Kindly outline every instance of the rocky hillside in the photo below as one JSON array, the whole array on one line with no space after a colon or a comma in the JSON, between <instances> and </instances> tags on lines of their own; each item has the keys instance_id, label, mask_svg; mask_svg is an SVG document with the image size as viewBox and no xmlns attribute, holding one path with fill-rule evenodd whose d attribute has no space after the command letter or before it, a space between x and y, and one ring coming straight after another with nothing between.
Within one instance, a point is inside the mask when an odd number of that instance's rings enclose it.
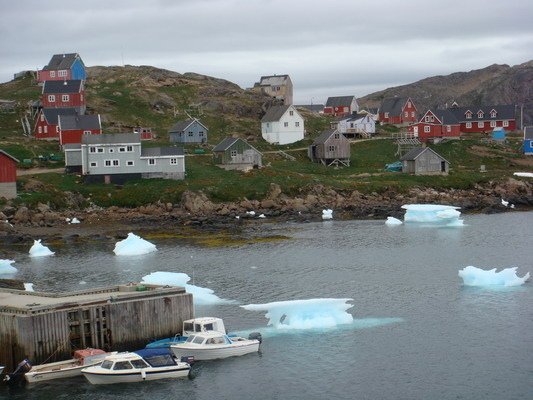
<instances>
[{"instance_id":1,"label":"rocky hillside","mask_svg":"<svg viewBox=\"0 0 533 400\"><path fill-rule=\"evenodd\" d=\"M360 106L378 107L383 98L398 96L410 96L414 100L420 113L429 108L442 107L455 101L461 106L472 105L486 105L509 104L524 105L524 124L533 124L533 60L522 64L511 67L507 65L492 65L488 67L468 72L459 72L444 76L437 76L423 79L414 83L386 89L363 97L358 99Z\"/></svg>"}]
</instances>

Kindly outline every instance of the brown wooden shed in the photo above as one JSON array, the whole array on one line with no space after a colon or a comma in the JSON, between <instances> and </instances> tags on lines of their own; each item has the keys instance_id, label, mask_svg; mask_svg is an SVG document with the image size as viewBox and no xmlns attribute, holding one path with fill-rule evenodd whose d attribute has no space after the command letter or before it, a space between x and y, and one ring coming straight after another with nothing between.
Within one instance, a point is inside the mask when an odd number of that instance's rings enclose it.
<instances>
[{"instance_id":1,"label":"brown wooden shed","mask_svg":"<svg viewBox=\"0 0 533 400\"><path fill-rule=\"evenodd\" d=\"M418 147L411 150L403 156L402 156L400 160L403 164L402 172L417 175L447 175L449 171L449 167L450 163L431 148L427 147Z\"/></svg>"},{"instance_id":2,"label":"brown wooden shed","mask_svg":"<svg viewBox=\"0 0 533 400\"><path fill-rule=\"evenodd\" d=\"M350 166L350 156L351 152L350 143L343 134L339 133L338 130L326 130L308 147L308 157L314 162L321 163L327 166L341 164L346 166Z\"/></svg>"}]
</instances>

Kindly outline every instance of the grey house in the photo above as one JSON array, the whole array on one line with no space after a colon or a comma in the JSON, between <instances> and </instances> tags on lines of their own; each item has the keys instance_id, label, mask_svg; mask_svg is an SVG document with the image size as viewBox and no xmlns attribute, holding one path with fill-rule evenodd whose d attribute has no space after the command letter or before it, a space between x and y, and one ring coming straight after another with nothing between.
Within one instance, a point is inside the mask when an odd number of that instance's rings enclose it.
<instances>
[{"instance_id":1,"label":"grey house","mask_svg":"<svg viewBox=\"0 0 533 400\"><path fill-rule=\"evenodd\" d=\"M308 157L314 162L321 163L326 166L343 164L341 165L350 166L350 158L351 150L349 141L344 135L335 130L326 130L308 147Z\"/></svg>"},{"instance_id":2,"label":"grey house","mask_svg":"<svg viewBox=\"0 0 533 400\"><path fill-rule=\"evenodd\" d=\"M435 174L446 175L449 171L449 162L429 147L418 147L411 150L399 159L403 164L402 172L417 175L437 175Z\"/></svg>"},{"instance_id":3,"label":"grey house","mask_svg":"<svg viewBox=\"0 0 533 400\"><path fill-rule=\"evenodd\" d=\"M87 135L82 136L82 143L78 145L74 144L65 146L65 165L67 171L71 170L80 169L86 183L100 182L109 183L122 183L129 180L136 179L162 178L179 180L185 178L185 160L182 148L174 147L160 147L142 148L141 144L140 133L119 133L117 134Z\"/></svg>"},{"instance_id":4,"label":"grey house","mask_svg":"<svg viewBox=\"0 0 533 400\"><path fill-rule=\"evenodd\" d=\"M238 138L228 137L221 142L212 150L213 152L214 163L218 166L227 170L246 170L254 168L258 168L262 166L262 154L252 146L242 139Z\"/></svg>"},{"instance_id":5,"label":"grey house","mask_svg":"<svg viewBox=\"0 0 533 400\"><path fill-rule=\"evenodd\" d=\"M203 125L198 119L194 118L195 119L188 119L184 121L179 121L169 130L170 142L177 143L206 143L208 136L208 128Z\"/></svg>"}]
</instances>

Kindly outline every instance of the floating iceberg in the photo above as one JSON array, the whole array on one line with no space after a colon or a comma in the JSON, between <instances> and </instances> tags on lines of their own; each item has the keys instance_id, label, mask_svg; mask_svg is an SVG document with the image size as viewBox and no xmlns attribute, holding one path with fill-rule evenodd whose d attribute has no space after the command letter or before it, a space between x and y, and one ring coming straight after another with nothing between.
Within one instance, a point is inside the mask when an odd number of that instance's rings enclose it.
<instances>
[{"instance_id":1,"label":"floating iceberg","mask_svg":"<svg viewBox=\"0 0 533 400\"><path fill-rule=\"evenodd\" d=\"M165 285L174 286L181 286L185 288L187 293L191 293L195 304L200 305L225 304L233 303L229 300L222 299L215 295L213 290L210 289L188 284L190 278L186 273L181 273L157 271L142 277L142 283L147 284Z\"/></svg>"},{"instance_id":2,"label":"floating iceberg","mask_svg":"<svg viewBox=\"0 0 533 400\"><path fill-rule=\"evenodd\" d=\"M53 252L47 247L41 244L41 239L37 240L34 240L34 245L30 248L29 253L30 257L40 257L45 256L54 255L54 252Z\"/></svg>"},{"instance_id":3,"label":"floating iceberg","mask_svg":"<svg viewBox=\"0 0 533 400\"><path fill-rule=\"evenodd\" d=\"M80 222L75 216L70 222L70 224L80 224Z\"/></svg>"},{"instance_id":4,"label":"floating iceberg","mask_svg":"<svg viewBox=\"0 0 533 400\"><path fill-rule=\"evenodd\" d=\"M346 311L354 306L348 302L354 300L349 298L341 299L327 298L325 299L314 299L302 300L282 301L263 304L252 304L241 306L243 308L250 311L266 311L265 317L269 319L268 324L277 329L305 329L328 328L335 327L342 324L350 324L354 321L351 314Z\"/></svg>"},{"instance_id":5,"label":"floating iceberg","mask_svg":"<svg viewBox=\"0 0 533 400\"><path fill-rule=\"evenodd\" d=\"M329 209L324 209L322 212L322 219L325 220L329 220L333 218L333 210Z\"/></svg>"},{"instance_id":6,"label":"floating iceberg","mask_svg":"<svg viewBox=\"0 0 533 400\"><path fill-rule=\"evenodd\" d=\"M533 178L533 173L529 172L515 172L513 175L521 177L526 177Z\"/></svg>"},{"instance_id":7,"label":"floating iceberg","mask_svg":"<svg viewBox=\"0 0 533 400\"><path fill-rule=\"evenodd\" d=\"M251 210L253 211L247 211L246 214L250 216L255 216L256 212L255 214L255 211Z\"/></svg>"},{"instance_id":8,"label":"floating iceberg","mask_svg":"<svg viewBox=\"0 0 533 400\"><path fill-rule=\"evenodd\" d=\"M400 220L396 218L392 217L387 217L387 219L385 223L387 225L393 226L396 225L400 225L404 223Z\"/></svg>"},{"instance_id":9,"label":"floating iceberg","mask_svg":"<svg viewBox=\"0 0 533 400\"><path fill-rule=\"evenodd\" d=\"M119 256L140 255L150 253L158 250L154 244L153 244L130 232L127 238L115 244L114 253Z\"/></svg>"},{"instance_id":10,"label":"floating iceberg","mask_svg":"<svg viewBox=\"0 0 533 400\"><path fill-rule=\"evenodd\" d=\"M522 278L518 277L516 273L517 268L515 267L503 269L503 270L497 273L495 268L491 270L485 270L472 266L468 266L459 271L458 275L463 279L464 285L469 286L502 286L506 287L519 286L526 282L530 276L529 272L525 274Z\"/></svg>"},{"instance_id":11,"label":"floating iceberg","mask_svg":"<svg viewBox=\"0 0 533 400\"><path fill-rule=\"evenodd\" d=\"M267 217L263 214L261 214L257 217L263 219Z\"/></svg>"},{"instance_id":12,"label":"floating iceberg","mask_svg":"<svg viewBox=\"0 0 533 400\"><path fill-rule=\"evenodd\" d=\"M16 262L14 261L16 260L1 259L0 260L0 275L10 275L15 274L18 270L14 267L10 265Z\"/></svg>"},{"instance_id":13,"label":"floating iceberg","mask_svg":"<svg viewBox=\"0 0 533 400\"><path fill-rule=\"evenodd\" d=\"M33 283L24 283L24 287L25 291L34 292Z\"/></svg>"},{"instance_id":14,"label":"floating iceberg","mask_svg":"<svg viewBox=\"0 0 533 400\"><path fill-rule=\"evenodd\" d=\"M401 207L406 210L404 218L404 222L409 223L423 223L444 226L463 226L463 220L459 219L461 212L457 211L459 207L444 205L422 204L408 204Z\"/></svg>"}]
</instances>

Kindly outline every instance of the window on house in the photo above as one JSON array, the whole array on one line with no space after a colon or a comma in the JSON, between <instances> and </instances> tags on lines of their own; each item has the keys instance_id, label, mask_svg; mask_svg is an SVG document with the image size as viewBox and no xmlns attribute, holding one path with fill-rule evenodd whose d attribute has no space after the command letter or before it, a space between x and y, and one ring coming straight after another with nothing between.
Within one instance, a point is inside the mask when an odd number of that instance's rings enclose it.
<instances>
[{"instance_id":1,"label":"window on house","mask_svg":"<svg viewBox=\"0 0 533 400\"><path fill-rule=\"evenodd\" d=\"M424 126L424 132L426 133L430 133L431 131L431 127L429 126Z\"/></svg>"},{"instance_id":2,"label":"window on house","mask_svg":"<svg viewBox=\"0 0 533 400\"><path fill-rule=\"evenodd\" d=\"M148 158L148 165L156 165L156 160L154 158L150 158L149 160Z\"/></svg>"},{"instance_id":3,"label":"window on house","mask_svg":"<svg viewBox=\"0 0 533 400\"><path fill-rule=\"evenodd\" d=\"M56 132L59 132L59 126L56 126L55 130L56 128Z\"/></svg>"},{"instance_id":4,"label":"window on house","mask_svg":"<svg viewBox=\"0 0 533 400\"><path fill-rule=\"evenodd\" d=\"M53 78L55 77L55 71L50 71L50 77Z\"/></svg>"},{"instance_id":5,"label":"window on house","mask_svg":"<svg viewBox=\"0 0 533 400\"><path fill-rule=\"evenodd\" d=\"M105 160L105 165L106 167L110 167L111 165L111 160Z\"/></svg>"},{"instance_id":6,"label":"window on house","mask_svg":"<svg viewBox=\"0 0 533 400\"><path fill-rule=\"evenodd\" d=\"M492 128L496 127L496 121L490 121L490 125Z\"/></svg>"},{"instance_id":7,"label":"window on house","mask_svg":"<svg viewBox=\"0 0 533 400\"><path fill-rule=\"evenodd\" d=\"M415 118L413 117L415 117L415 113L413 110L411 113L411 117Z\"/></svg>"},{"instance_id":8,"label":"window on house","mask_svg":"<svg viewBox=\"0 0 533 400\"><path fill-rule=\"evenodd\" d=\"M452 126L448 125L446 127L447 132L451 132L451 127Z\"/></svg>"},{"instance_id":9,"label":"window on house","mask_svg":"<svg viewBox=\"0 0 533 400\"><path fill-rule=\"evenodd\" d=\"M189 137L191 137L195 134L194 133L193 131L189 131L188 134Z\"/></svg>"},{"instance_id":10,"label":"window on house","mask_svg":"<svg viewBox=\"0 0 533 400\"><path fill-rule=\"evenodd\" d=\"M204 136L204 132L203 131L199 131L199 137L203 137Z\"/></svg>"},{"instance_id":11,"label":"window on house","mask_svg":"<svg viewBox=\"0 0 533 400\"><path fill-rule=\"evenodd\" d=\"M266 125L267 128L270 127L270 123L267 122Z\"/></svg>"},{"instance_id":12,"label":"window on house","mask_svg":"<svg viewBox=\"0 0 533 400\"><path fill-rule=\"evenodd\" d=\"M480 121L482 122L478 122L477 124L478 128L483 128L484 126L484 122Z\"/></svg>"},{"instance_id":13,"label":"window on house","mask_svg":"<svg viewBox=\"0 0 533 400\"><path fill-rule=\"evenodd\" d=\"M48 95L48 101L51 102L55 102L55 95Z\"/></svg>"},{"instance_id":14,"label":"window on house","mask_svg":"<svg viewBox=\"0 0 533 400\"><path fill-rule=\"evenodd\" d=\"M80 101L83 102L83 94L80 94Z\"/></svg>"},{"instance_id":15,"label":"window on house","mask_svg":"<svg viewBox=\"0 0 533 400\"><path fill-rule=\"evenodd\" d=\"M289 111L289 115L292 116L294 115L294 113L291 109L291 111Z\"/></svg>"},{"instance_id":16,"label":"window on house","mask_svg":"<svg viewBox=\"0 0 533 400\"><path fill-rule=\"evenodd\" d=\"M340 138L340 134L339 133L335 133L334 136L335 139L339 139Z\"/></svg>"},{"instance_id":17,"label":"window on house","mask_svg":"<svg viewBox=\"0 0 533 400\"><path fill-rule=\"evenodd\" d=\"M47 127L48 129L47 125L44 125L44 133L47 133Z\"/></svg>"},{"instance_id":18,"label":"window on house","mask_svg":"<svg viewBox=\"0 0 533 400\"><path fill-rule=\"evenodd\" d=\"M40 119L41 122L44 122L44 114L41 114Z\"/></svg>"},{"instance_id":19,"label":"window on house","mask_svg":"<svg viewBox=\"0 0 533 400\"><path fill-rule=\"evenodd\" d=\"M490 114L491 118L495 118L497 116L497 112L494 110L492 110Z\"/></svg>"},{"instance_id":20,"label":"window on house","mask_svg":"<svg viewBox=\"0 0 533 400\"><path fill-rule=\"evenodd\" d=\"M288 122L284 122L284 127L288 127L289 125L289 123Z\"/></svg>"},{"instance_id":21,"label":"window on house","mask_svg":"<svg viewBox=\"0 0 533 400\"><path fill-rule=\"evenodd\" d=\"M133 146L129 145L131 146L126 146L126 151L129 152L133 152Z\"/></svg>"},{"instance_id":22,"label":"window on house","mask_svg":"<svg viewBox=\"0 0 533 400\"><path fill-rule=\"evenodd\" d=\"M411 108L411 103L409 100L407 103L407 108Z\"/></svg>"},{"instance_id":23,"label":"window on house","mask_svg":"<svg viewBox=\"0 0 533 400\"><path fill-rule=\"evenodd\" d=\"M384 114L384 118L389 118L389 112L385 112Z\"/></svg>"},{"instance_id":24,"label":"window on house","mask_svg":"<svg viewBox=\"0 0 533 400\"><path fill-rule=\"evenodd\" d=\"M124 147L119 147L119 152L125 152L126 150L126 148Z\"/></svg>"},{"instance_id":25,"label":"window on house","mask_svg":"<svg viewBox=\"0 0 533 400\"><path fill-rule=\"evenodd\" d=\"M484 113L481 111L480 110L477 114L478 118L482 118L484 117Z\"/></svg>"},{"instance_id":26,"label":"window on house","mask_svg":"<svg viewBox=\"0 0 533 400\"><path fill-rule=\"evenodd\" d=\"M430 117L428 116L425 117L425 122L430 122Z\"/></svg>"},{"instance_id":27,"label":"window on house","mask_svg":"<svg viewBox=\"0 0 533 400\"><path fill-rule=\"evenodd\" d=\"M90 167L97 167L97 162L96 161L92 161L91 163L90 161Z\"/></svg>"},{"instance_id":28,"label":"window on house","mask_svg":"<svg viewBox=\"0 0 533 400\"><path fill-rule=\"evenodd\" d=\"M118 167L120 165L119 160L112 160L112 162L113 166L117 166Z\"/></svg>"},{"instance_id":29,"label":"window on house","mask_svg":"<svg viewBox=\"0 0 533 400\"><path fill-rule=\"evenodd\" d=\"M62 95L62 102L68 102L69 100L69 95Z\"/></svg>"},{"instance_id":30,"label":"window on house","mask_svg":"<svg viewBox=\"0 0 533 400\"><path fill-rule=\"evenodd\" d=\"M504 120L503 123L503 127L508 127L509 125L509 121L508 120Z\"/></svg>"},{"instance_id":31,"label":"window on house","mask_svg":"<svg viewBox=\"0 0 533 400\"><path fill-rule=\"evenodd\" d=\"M236 157L237 155L237 150L231 150L230 154L232 158L233 157Z\"/></svg>"},{"instance_id":32,"label":"window on house","mask_svg":"<svg viewBox=\"0 0 533 400\"><path fill-rule=\"evenodd\" d=\"M42 128L40 125L38 128L38 133L41 134L42 132Z\"/></svg>"},{"instance_id":33,"label":"window on house","mask_svg":"<svg viewBox=\"0 0 533 400\"><path fill-rule=\"evenodd\" d=\"M89 130L86 130L82 133L85 135L90 135L93 133Z\"/></svg>"},{"instance_id":34,"label":"window on house","mask_svg":"<svg viewBox=\"0 0 533 400\"><path fill-rule=\"evenodd\" d=\"M472 118L472 114L469 110L465 115L466 119L470 119Z\"/></svg>"},{"instance_id":35,"label":"window on house","mask_svg":"<svg viewBox=\"0 0 533 400\"><path fill-rule=\"evenodd\" d=\"M470 128L468 129L472 128L472 123L471 122L467 122L465 126L467 127L465 128Z\"/></svg>"},{"instance_id":36,"label":"window on house","mask_svg":"<svg viewBox=\"0 0 533 400\"><path fill-rule=\"evenodd\" d=\"M177 165L177 159L175 158L171 158L170 161L170 165Z\"/></svg>"},{"instance_id":37,"label":"window on house","mask_svg":"<svg viewBox=\"0 0 533 400\"><path fill-rule=\"evenodd\" d=\"M299 125L300 127L299 122L295 122L295 127L299 127Z\"/></svg>"},{"instance_id":38,"label":"window on house","mask_svg":"<svg viewBox=\"0 0 533 400\"><path fill-rule=\"evenodd\" d=\"M61 77L66 77L67 75L67 71L65 70L59 70L58 72L58 76Z\"/></svg>"},{"instance_id":39,"label":"window on house","mask_svg":"<svg viewBox=\"0 0 533 400\"><path fill-rule=\"evenodd\" d=\"M96 153L96 148L94 147L90 147L89 150L90 153Z\"/></svg>"},{"instance_id":40,"label":"window on house","mask_svg":"<svg viewBox=\"0 0 533 400\"><path fill-rule=\"evenodd\" d=\"M114 153L114 148L109 148L108 151L110 153Z\"/></svg>"},{"instance_id":41,"label":"window on house","mask_svg":"<svg viewBox=\"0 0 533 400\"><path fill-rule=\"evenodd\" d=\"M129 159L126 163L127 166L134 166L134 161L130 160Z\"/></svg>"},{"instance_id":42,"label":"window on house","mask_svg":"<svg viewBox=\"0 0 533 400\"><path fill-rule=\"evenodd\" d=\"M407 119L408 115L408 112L406 112L408 111L404 112L404 117L406 117Z\"/></svg>"},{"instance_id":43,"label":"window on house","mask_svg":"<svg viewBox=\"0 0 533 400\"><path fill-rule=\"evenodd\" d=\"M97 152L100 153L104 153L104 149L102 148L97 148Z\"/></svg>"},{"instance_id":44,"label":"window on house","mask_svg":"<svg viewBox=\"0 0 533 400\"><path fill-rule=\"evenodd\" d=\"M328 147L328 151L333 152L336 150L336 146L332 145L331 145L329 146Z\"/></svg>"}]
</instances>

